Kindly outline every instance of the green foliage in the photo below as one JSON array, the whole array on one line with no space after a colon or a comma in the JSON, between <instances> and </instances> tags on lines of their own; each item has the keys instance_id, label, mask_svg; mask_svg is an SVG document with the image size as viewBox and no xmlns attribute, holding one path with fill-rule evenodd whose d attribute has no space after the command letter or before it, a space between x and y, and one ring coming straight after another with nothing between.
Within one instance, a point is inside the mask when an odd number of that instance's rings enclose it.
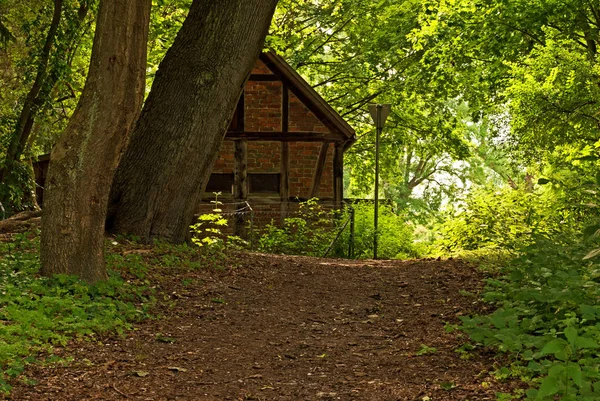
<instances>
[{"instance_id":1,"label":"green foliage","mask_svg":"<svg viewBox=\"0 0 600 401\"><path fill-rule=\"evenodd\" d=\"M500 277L489 280L484 296L485 300L496 305L497 309L490 316L464 317L462 328L479 344L496 348L500 351L510 353L516 362L523 365L529 374L537 378L534 382L540 389L527 391L528 399L541 400L552 400L558 395L567 400L593 400L600 396L600 358L597 352L600 340L600 310L596 304L600 296L600 264L581 260L588 246L584 244L559 244L555 241L539 240L526 248L522 254L502 270Z\"/></svg>"},{"instance_id":2,"label":"green foliage","mask_svg":"<svg viewBox=\"0 0 600 401\"><path fill-rule=\"evenodd\" d=\"M284 218L281 224L273 221L263 229L258 229L257 235L258 239L258 249L264 252L316 256L322 256L336 235L333 212L323 209L315 198L299 204L298 209L292 216Z\"/></svg>"},{"instance_id":3,"label":"green foliage","mask_svg":"<svg viewBox=\"0 0 600 401\"><path fill-rule=\"evenodd\" d=\"M201 247L206 246L210 246L214 247L223 244L224 239L223 238L222 228L227 226L227 221L218 211L213 213L203 214L198 217L198 222L190 227L194 234L192 242Z\"/></svg>"},{"instance_id":4,"label":"green foliage","mask_svg":"<svg viewBox=\"0 0 600 401\"><path fill-rule=\"evenodd\" d=\"M481 249L515 251L521 247L532 243L537 236L552 236L565 228L563 216L557 211L558 207L552 198L539 191L516 189L507 186L497 190L482 188L473 190L466 198L461 210L449 209L449 217L439 228L439 238L436 245L443 252L456 252Z\"/></svg>"},{"instance_id":5,"label":"green foliage","mask_svg":"<svg viewBox=\"0 0 600 401\"><path fill-rule=\"evenodd\" d=\"M418 257L420 253L413 240L413 227L404 216L396 214L390 206L385 204L380 204L379 208L378 225L379 230L378 241L378 257L384 259L403 259L407 258ZM368 259L373 257L374 235L375 237L374 222L374 205L370 202L362 202L353 205L355 216L354 257L360 259ZM345 246L350 242L350 231L346 229L343 233L339 242ZM348 215L349 211L347 208L344 215Z\"/></svg>"},{"instance_id":6,"label":"green foliage","mask_svg":"<svg viewBox=\"0 0 600 401\"><path fill-rule=\"evenodd\" d=\"M148 42L148 66L146 79L147 83L146 87L148 93L152 85L153 80L160 63L176 36L187 15L192 0L152 0L152 8Z\"/></svg>"},{"instance_id":7,"label":"green foliage","mask_svg":"<svg viewBox=\"0 0 600 401\"><path fill-rule=\"evenodd\" d=\"M33 171L30 163L13 163L4 181L0 182L0 202L3 206L0 209L0 220L22 211L32 209L34 205L32 203L33 197L26 192L35 190L33 179ZM1 152L0 157L2 157Z\"/></svg>"},{"instance_id":8,"label":"green foliage","mask_svg":"<svg viewBox=\"0 0 600 401\"><path fill-rule=\"evenodd\" d=\"M86 284L71 276L59 275L51 279L38 277L39 263L37 252L38 245L37 239L29 240L26 233L15 236L14 241L0 244L0 315L0 393L7 393L10 389L9 382L21 374L26 364L34 362L39 352L52 353L53 347L66 345L72 339L93 338L96 334L110 332L123 333L130 328L130 323L145 317L150 300L145 294L144 287L135 287L122 280L119 274L110 272L108 281L91 286Z\"/></svg>"},{"instance_id":9,"label":"green foliage","mask_svg":"<svg viewBox=\"0 0 600 401\"><path fill-rule=\"evenodd\" d=\"M239 237L226 234L222 231L228 227L228 221L224 216L221 207L222 203L217 199L221 194L221 192L214 193L216 199L210 202L214 205L213 212L200 215L196 224L189 227L193 234L192 242L198 246L208 248L206 252L210 252L214 255L220 255L223 257L223 251L225 247L234 248L238 248L247 245L245 241Z\"/></svg>"},{"instance_id":10,"label":"green foliage","mask_svg":"<svg viewBox=\"0 0 600 401\"><path fill-rule=\"evenodd\" d=\"M59 134L65 127L76 105L86 77L91 47L91 33L89 29L93 22L97 0L78 1L66 0L62 2L60 18L50 48L44 50L54 10L52 3L7 0L0 3L0 15L5 14L8 27L14 38L6 47L6 52L0 51L0 85L3 89L0 97L0 171L8 171L0 188L0 201L13 212L32 207L30 194L34 188L32 170L27 164L38 155L49 152Z\"/></svg>"},{"instance_id":11,"label":"green foliage","mask_svg":"<svg viewBox=\"0 0 600 401\"><path fill-rule=\"evenodd\" d=\"M428 87L442 97L459 96L468 101L474 109L504 117L497 119L497 126L514 146L513 153L538 161L544 151L552 151L557 144L591 144L598 139L598 118L595 105L598 94L597 52L599 41L598 29L600 25L597 3L575 0L532 1L528 0L461 0L450 2L423 0L420 16L421 27L413 33L416 48L423 51L423 74L436 82Z\"/></svg>"},{"instance_id":12,"label":"green foliage","mask_svg":"<svg viewBox=\"0 0 600 401\"><path fill-rule=\"evenodd\" d=\"M346 172L350 178L346 189L351 196L371 198L374 179L374 165L375 131L366 107L368 103L392 103L392 111L382 135L380 169L383 195L399 207L413 212L424 220L426 215L436 211L443 196L451 197L473 171L469 164L476 164L481 170L490 168L480 161L487 158L484 136L488 134L488 123L482 118L471 118L472 114L480 115L458 96L438 96L432 95L439 79L423 75L423 48L416 48L412 33L420 29L423 0L388 0L376 2L366 2L357 0L337 1L311 1L301 2L280 0L266 45L280 52L355 129L360 140L347 151L345 158Z\"/></svg>"},{"instance_id":13,"label":"green foliage","mask_svg":"<svg viewBox=\"0 0 600 401\"><path fill-rule=\"evenodd\" d=\"M438 350L434 347L427 346L426 344L422 344L421 343L420 348L416 353L415 355L420 356L431 354L435 354L437 351Z\"/></svg>"},{"instance_id":14,"label":"green foliage","mask_svg":"<svg viewBox=\"0 0 600 401\"><path fill-rule=\"evenodd\" d=\"M358 203L346 208L340 213L325 210L318 204L316 198L305 202L300 203L298 212L293 216L285 218L281 224L273 222L257 232L259 250L265 252L318 256L322 256L335 238L339 235L330 254L337 257L348 257L349 248L352 236L350 222L352 210L354 210L354 258L361 259L369 259L373 257L374 235L374 204L367 202ZM416 257L421 253L413 241L413 229L403 216L396 215L390 206L382 204L379 209L378 257L384 259L398 259Z\"/></svg>"}]
</instances>

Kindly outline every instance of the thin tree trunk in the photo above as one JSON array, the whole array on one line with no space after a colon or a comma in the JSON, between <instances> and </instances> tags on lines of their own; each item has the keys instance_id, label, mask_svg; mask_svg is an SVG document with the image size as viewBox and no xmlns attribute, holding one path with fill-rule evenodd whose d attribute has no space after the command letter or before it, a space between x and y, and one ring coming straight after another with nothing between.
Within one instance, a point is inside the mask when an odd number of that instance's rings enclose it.
<instances>
[{"instance_id":1,"label":"thin tree trunk","mask_svg":"<svg viewBox=\"0 0 600 401\"><path fill-rule=\"evenodd\" d=\"M246 79L261 50L277 0L195 0L181 29L161 64L141 115L132 134L130 142L116 173L112 189L107 227L113 231L135 235L147 241L154 237L159 237L175 242L182 242L187 237L197 204L205 187L222 140Z\"/></svg>"},{"instance_id":2,"label":"thin tree trunk","mask_svg":"<svg viewBox=\"0 0 600 401\"><path fill-rule=\"evenodd\" d=\"M0 170L0 181L4 181L13 164L19 159L25 145L33 123L33 117L36 107L36 99L43 85L47 75L47 69L51 51L60 22L63 4L62 0L54 0L54 9L53 16L42 51L35 79L33 84L26 98L22 109L16 124L15 131L7 150L4 164Z\"/></svg>"},{"instance_id":3,"label":"thin tree trunk","mask_svg":"<svg viewBox=\"0 0 600 401\"><path fill-rule=\"evenodd\" d=\"M143 100L146 62L146 50L151 0L101 0L91 60L86 84L77 107L67 127L52 152L45 192L41 245L42 273L47 276L60 273L77 275L89 282L95 282L107 278L104 263L104 224L109 190L121 152L126 142L127 135L138 114Z\"/></svg>"},{"instance_id":4,"label":"thin tree trunk","mask_svg":"<svg viewBox=\"0 0 600 401\"><path fill-rule=\"evenodd\" d=\"M11 173L17 166L23 153L32 146L35 141L35 135L32 135L36 117L43 105L50 100L50 94L64 74L56 70L56 68L48 70L48 65L51 54L52 46L55 39L61 18L62 0L55 2L53 19L47 35L35 81L26 98L5 156L5 162L0 167L0 182L9 182L21 186L24 195L20 205L26 205L27 209L36 210L40 208L35 195L36 188L35 181L32 168L28 168L29 173L25 179L19 177L12 178ZM89 7L88 2L81 2L76 19L73 23L69 23L61 42L54 51L59 53L61 46L69 45L67 51L60 55L67 58L69 48L75 45L78 32L88 13ZM31 166L31 159L26 162Z\"/></svg>"}]
</instances>

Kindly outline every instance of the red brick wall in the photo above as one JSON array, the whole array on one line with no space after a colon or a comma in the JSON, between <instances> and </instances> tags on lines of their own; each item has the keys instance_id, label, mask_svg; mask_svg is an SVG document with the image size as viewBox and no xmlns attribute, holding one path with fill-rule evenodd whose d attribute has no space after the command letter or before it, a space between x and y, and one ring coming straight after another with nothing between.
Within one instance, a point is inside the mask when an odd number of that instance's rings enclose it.
<instances>
[{"instance_id":1,"label":"red brick wall","mask_svg":"<svg viewBox=\"0 0 600 401\"><path fill-rule=\"evenodd\" d=\"M266 131L270 132L282 130L281 124L282 116L281 112L282 100L282 83L278 81L273 82L267 81L261 82L248 82L245 87L244 96L245 96L244 111L244 125L245 131Z\"/></svg>"},{"instance_id":2,"label":"red brick wall","mask_svg":"<svg viewBox=\"0 0 600 401\"><path fill-rule=\"evenodd\" d=\"M263 141L256 142L250 141L248 144L248 173L276 173L280 172L281 148L281 142L261 142Z\"/></svg>"},{"instance_id":3,"label":"red brick wall","mask_svg":"<svg viewBox=\"0 0 600 401\"><path fill-rule=\"evenodd\" d=\"M272 72L259 58L255 64L251 73L254 74L272 74Z\"/></svg>"},{"instance_id":4,"label":"red brick wall","mask_svg":"<svg viewBox=\"0 0 600 401\"><path fill-rule=\"evenodd\" d=\"M330 132L312 112L290 91L289 98L289 131L294 132L313 132L326 133Z\"/></svg>"},{"instance_id":5,"label":"red brick wall","mask_svg":"<svg viewBox=\"0 0 600 401\"><path fill-rule=\"evenodd\" d=\"M280 170L281 142L269 141L248 141L248 173L278 173ZM234 154L234 148L233 141L223 141L220 149L218 158L215 163L212 171L215 173L233 173L235 167Z\"/></svg>"},{"instance_id":6,"label":"red brick wall","mask_svg":"<svg viewBox=\"0 0 600 401\"><path fill-rule=\"evenodd\" d=\"M290 144L290 196L304 198L308 197L321 146L321 143L305 142L294 142ZM325 166L321 178L321 184L317 196L322 199L333 197L333 181L332 177L333 171L333 146L329 146Z\"/></svg>"},{"instance_id":7,"label":"red brick wall","mask_svg":"<svg viewBox=\"0 0 600 401\"><path fill-rule=\"evenodd\" d=\"M290 196L304 198L308 197L320 149L322 143L310 142L290 142ZM248 173L280 173L281 147L281 142L268 141L248 141ZM317 197L324 199L329 199L333 197L333 158L334 148L331 144L328 150L325 164ZM213 173L234 173L233 141L224 141L221 147L218 158L213 168Z\"/></svg>"},{"instance_id":8,"label":"red brick wall","mask_svg":"<svg viewBox=\"0 0 600 401\"><path fill-rule=\"evenodd\" d=\"M214 165L212 172L217 173L233 173L235 165L234 158L234 141L223 141L220 148L218 157Z\"/></svg>"}]
</instances>

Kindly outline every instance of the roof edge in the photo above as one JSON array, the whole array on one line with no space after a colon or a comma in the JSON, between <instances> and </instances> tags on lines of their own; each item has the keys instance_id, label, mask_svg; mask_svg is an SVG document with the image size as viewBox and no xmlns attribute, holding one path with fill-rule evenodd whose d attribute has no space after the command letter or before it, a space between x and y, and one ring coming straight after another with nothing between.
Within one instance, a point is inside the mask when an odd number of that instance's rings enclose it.
<instances>
[{"instance_id":1,"label":"roof edge","mask_svg":"<svg viewBox=\"0 0 600 401\"><path fill-rule=\"evenodd\" d=\"M342 134L346 139L352 143L356 140L355 130L321 97L311 85L280 56L272 51L261 53L260 58L267 66L270 69L289 85L293 93L295 89L301 92L296 94L314 114L328 122L330 126Z\"/></svg>"}]
</instances>

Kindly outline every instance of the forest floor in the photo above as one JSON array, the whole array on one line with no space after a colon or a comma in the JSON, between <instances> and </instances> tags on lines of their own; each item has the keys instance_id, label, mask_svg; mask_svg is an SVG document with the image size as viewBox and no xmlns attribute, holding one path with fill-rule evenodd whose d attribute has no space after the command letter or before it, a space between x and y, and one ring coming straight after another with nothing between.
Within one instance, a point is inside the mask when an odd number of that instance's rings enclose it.
<instances>
[{"instance_id":1,"label":"forest floor","mask_svg":"<svg viewBox=\"0 0 600 401\"><path fill-rule=\"evenodd\" d=\"M467 338L456 331L448 332L447 326L458 323L460 315L484 312L485 306L477 296L483 285L483 275L474 267L459 260L357 261L242 253L233 256L233 267L194 269L161 268L151 269L149 279L160 295L154 313L160 317L135 324L134 329L123 336L109 336L90 341L78 341L56 351L61 356L74 358L67 366L30 365L25 372L37 385L16 384L9 399L45 401L118 400L401 400L495 400L497 392L509 392L520 384L495 380L493 372L499 363L491 352L460 350Z\"/></svg>"}]
</instances>

